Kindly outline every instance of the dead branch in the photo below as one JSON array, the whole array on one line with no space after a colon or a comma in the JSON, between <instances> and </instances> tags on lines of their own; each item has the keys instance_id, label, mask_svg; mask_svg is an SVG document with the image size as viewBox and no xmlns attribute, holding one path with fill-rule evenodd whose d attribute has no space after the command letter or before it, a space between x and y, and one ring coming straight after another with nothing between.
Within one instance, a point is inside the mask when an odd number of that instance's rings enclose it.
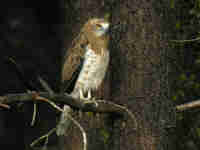
<instances>
[{"instance_id":1,"label":"dead branch","mask_svg":"<svg viewBox=\"0 0 200 150\"><path fill-rule=\"evenodd\" d=\"M5 104L0 104L0 107L8 109L10 109L10 106Z\"/></svg>"},{"instance_id":2,"label":"dead branch","mask_svg":"<svg viewBox=\"0 0 200 150\"><path fill-rule=\"evenodd\" d=\"M176 106L176 108L178 111L182 111L194 108L196 108L200 107L200 100L197 100L190 102Z\"/></svg>"},{"instance_id":3,"label":"dead branch","mask_svg":"<svg viewBox=\"0 0 200 150\"><path fill-rule=\"evenodd\" d=\"M4 96L0 96L0 105L3 104L4 104L8 105L16 102L20 102L39 101L43 101L55 106L53 102L58 103L62 103L68 105L72 108L77 109L79 109L84 112L88 112L105 113L110 113L118 115L123 116L126 118L130 118L129 117L133 118L134 115L124 107L120 105L118 105L110 101L102 100L98 101L98 107L94 101L93 101L85 103L84 100L79 99L75 99L68 94L66 93L58 93L60 94L54 93L54 94L47 92L32 92L30 93L10 94ZM131 117L130 115L131 113Z\"/></svg>"},{"instance_id":4,"label":"dead branch","mask_svg":"<svg viewBox=\"0 0 200 150\"><path fill-rule=\"evenodd\" d=\"M83 150L87 150L87 135L84 129L79 123L79 122L72 117L73 116L68 115L67 117L79 128L82 134L83 142Z\"/></svg>"},{"instance_id":5,"label":"dead branch","mask_svg":"<svg viewBox=\"0 0 200 150\"><path fill-rule=\"evenodd\" d=\"M56 130L56 128L51 129L47 134L46 134L33 141L30 145L32 147L33 147L43 139L46 139L44 147L47 143L48 145L48 140L49 136L55 132Z\"/></svg>"},{"instance_id":6,"label":"dead branch","mask_svg":"<svg viewBox=\"0 0 200 150\"><path fill-rule=\"evenodd\" d=\"M46 81L44 80L38 75L38 78L37 78L40 83L45 90L49 93L53 95L54 93L54 92L50 87Z\"/></svg>"},{"instance_id":7,"label":"dead branch","mask_svg":"<svg viewBox=\"0 0 200 150\"><path fill-rule=\"evenodd\" d=\"M83 138L83 150L87 150L87 135L84 129L78 122L79 121L76 121L73 117L68 114L67 116L72 122L73 123L79 128L82 134ZM57 129L58 128L54 128L52 129L46 134L38 138L31 143L30 146L33 147L42 140L45 139L45 145L44 143L43 147L46 147L48 143L49 136L54 133Z\"/></svg>"},{"instance_id":8,"label":"dead branch","mask_svg":"<svg viewBox=\"0 0 200 150\"><path fill-rule=\"evenodd\" d=\"M57 110L63 113L63 109L62 109L54 103L62 103L66 105L68 105L72 108L79 109L86 112L91 111L89 112L104 113L113 113L115 114L125 116L123 117L128 118L130 117L134 122L135 128L133 129L137 129L137 122L135 117L132 112L131 112L125 107L106 100L99 100L93 101L92 99L90 104L90 102L79 99L75 99L68 94L66 93L62 93L58 94L50 92L30 92L26 93L14 94L9 94L4 96L0 96L0 105L8 105L15 102L20 102L37 101L41 101L45 102L49 104ZM87 150L87 139L86 134L84 130L78 122L69 115L67 117L77 126L78 126L81 131L83 138L83 150ZM32 147L40 141L45 138L46 138L46 142L44 143L48 142L48 138L55 130L56 132L56 127L49 132L41 137L32 142L31 147Z\"/></svg>"}]
</instances>

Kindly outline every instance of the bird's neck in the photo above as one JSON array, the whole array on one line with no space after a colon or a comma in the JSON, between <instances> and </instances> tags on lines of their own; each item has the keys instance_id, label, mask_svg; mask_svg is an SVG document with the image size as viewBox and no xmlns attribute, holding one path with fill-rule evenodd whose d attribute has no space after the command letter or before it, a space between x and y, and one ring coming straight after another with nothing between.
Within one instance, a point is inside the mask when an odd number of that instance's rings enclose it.
<instances>
[{"instance_id":1,"label":"bird's neck","mask_svg":"<svg viewBox=\"0 0 200 150\"><path fill-rule=\"evenodd\" d=\"M110 37L106 36L97 37L94 36L89 38L88 39L89 42L88 43L90 44L92 51L93 49L96 54L101 54L102 52L102 50L108 50L108 44L109 38Z\"/></svg>"}]
</instances>

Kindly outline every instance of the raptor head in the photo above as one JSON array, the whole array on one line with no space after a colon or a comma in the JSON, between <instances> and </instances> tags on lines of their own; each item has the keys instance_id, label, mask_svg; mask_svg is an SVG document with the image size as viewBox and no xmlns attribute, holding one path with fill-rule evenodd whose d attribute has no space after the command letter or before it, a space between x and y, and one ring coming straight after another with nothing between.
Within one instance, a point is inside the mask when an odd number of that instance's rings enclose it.
<instances>
[{"instance_id":1,"label":"raptor head","mask_svg":"<svg viewBox=\"0 0 200 150\"><path fill-rule=\"evenodd\" d=\"M90 28L90 32L94 34L94 35L98 37L103 36L107 33L108 30L110 25L109 22L104 19L100 18L101 19L97 18L93 18L95 19L91 19L88 21L88 25L87 23L89 30Z\"/></svg>"}]
</instances>

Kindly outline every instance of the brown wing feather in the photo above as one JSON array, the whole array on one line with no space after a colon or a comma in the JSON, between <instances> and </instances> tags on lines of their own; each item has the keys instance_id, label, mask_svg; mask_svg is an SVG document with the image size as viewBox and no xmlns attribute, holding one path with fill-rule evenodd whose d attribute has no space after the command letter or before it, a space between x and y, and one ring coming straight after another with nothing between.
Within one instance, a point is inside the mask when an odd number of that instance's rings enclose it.
<instances>
[{"instance_id":1,"label":"brown wing feather","mask_svg":"<svg viewBox=\"0 0 200 150\"><path fill-rule=\"evenodd\" d=\"M65 56L64 61L62 71L62 82L71 80L72 78L73 73L74 73L81 63L81 61L85 53L85 50L82 45L87 45L89 42L91 45L93 50L94 49L96 54L101 54L102 47L103 48L107 49L107 43L108 39L107 36L100 38L99 38L93 35L95 34L91 32L91 26L95 20L94 18L93 20L89 20L83 27L79 35L73 40L71 48L70 47L67 51L66 58Z\"/></svg>"},{"instance_id":2,"label":"brown wing feather","mask_svg":"<svg viewBox=\"0 0 200 150\"><path fill-rule=\"evenodd\" d=\"M81 32L75 40L73 40L71 48L68 49L66 55L64 59L64 61L62 69L62 82L71 80L73 74L78 68L81 63L81 59L82 60L85 53L85 51L83 47L83 45L87 45L88 42L86 37L85 37L83 32Z\"/></svg>"}]
</instances>

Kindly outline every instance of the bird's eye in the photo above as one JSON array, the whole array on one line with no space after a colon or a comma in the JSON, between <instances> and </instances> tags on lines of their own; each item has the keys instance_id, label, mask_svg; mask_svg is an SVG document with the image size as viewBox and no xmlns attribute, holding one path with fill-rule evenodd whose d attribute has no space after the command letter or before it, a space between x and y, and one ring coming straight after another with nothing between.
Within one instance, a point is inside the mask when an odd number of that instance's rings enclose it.
<instances>
[{"instance_id":1,"label":"bird's eye","mask_svg":"<svg viewBox=\"0 0 200 150\"><path fill-rule=\"evenodd\" d=\"M96 24L96 26L98 29L103 27L102 26L101 24L100 24Z\"/></svg>"}]
</instances>

